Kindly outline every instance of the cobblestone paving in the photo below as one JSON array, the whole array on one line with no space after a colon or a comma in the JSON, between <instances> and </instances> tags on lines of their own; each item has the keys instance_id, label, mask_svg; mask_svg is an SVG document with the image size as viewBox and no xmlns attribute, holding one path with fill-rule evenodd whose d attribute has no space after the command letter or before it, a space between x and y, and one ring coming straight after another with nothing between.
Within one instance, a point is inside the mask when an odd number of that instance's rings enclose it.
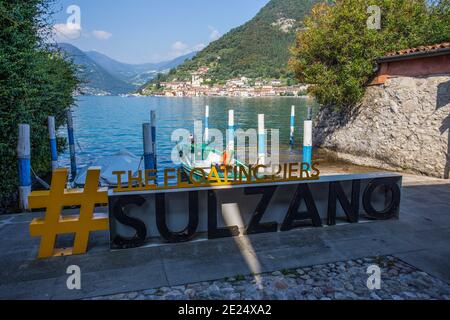
<instances>
[{"instance_id":1,"label":"cobblestone paving","mask_svg":"<svg viewBox=\"0 0 450 320\"><path fill-rule=\"evenodd\" d=\"M166 287L95 298L95 300L261 300L338 300L351 299L378 300L382 299L391 300L440 299L450 300L450 286L443 282L411 266L396 258L388 256L384 257L366 258L296 269L283 270L257 276L237 276L218 281L205 282L173 287ZM372 291L368 289L367 284L368 277L367 270L370 265L378 265L381 269L381 289Z\"/></svg>"}]
</instances>

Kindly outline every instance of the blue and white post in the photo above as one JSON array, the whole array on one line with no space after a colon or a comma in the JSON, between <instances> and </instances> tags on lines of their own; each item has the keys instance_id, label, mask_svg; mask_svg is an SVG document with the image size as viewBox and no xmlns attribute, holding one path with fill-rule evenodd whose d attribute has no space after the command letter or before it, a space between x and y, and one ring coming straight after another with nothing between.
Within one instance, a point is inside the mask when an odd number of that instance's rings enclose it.
<instances>
[{"instance_id":1,"label":"blue and white post","mask_svg":"<svg viewBox=\"0 0 450 320\"><path fill-rule=\"evenodd\" d=\"M31 192L31 159L30 136L30 126L27 124L19 124L19 131L17 151L18 157L19 190L19 194L20 208L23 210L29 210L28 197Z\"/></svg>"},{"instance_id":2,"label":"blue and white post","mask_svg":"<svg viewBox=\"0 0 450 320\"><path fill-rule=\"evenodd\" d=\"M145 170L155 170L156 168L154 151L153 146L154 145L153 140L152 127L150 123L144 123L143 126L143 132L144 154L144 162Z\"/></svg>"},{"instance_id":3,"label":"blue and white post","mask_svg":"<svg viewBox=\"0 0 450 320\"><path fill-rule=\"evenodd\" d=\"M229 154L230 159L230 161L232 156L234 159L235 141L235 129L234 114L234 110L229 110L228 129L228 136L227 140L228 140L227 146L227 150Z\"/></svg>"},{"instance_id":4,"label":"blue and white post","mask_svg":"<svg viewBox=\"0 0 450 320\"><path fill-rule=\"evenodd\" d=\"M204 140L205 138L205 144L208 145L209 143L209 107L207 104L205 111L205 119L204 123L205 129Z\"/></svg>"},{"instance_id":5,"label":"blue and white post","mask_svg":"<svg viewBox=\"0 0 450 320\"><path fill-rule=\"evenodd\" d=\"M67 124L68 132L69 148L70 152L71 172L71 181L75 180L77 174L76 153L75 144L74 131L73 116L71 110L67 110Z\"/></svg>"},{"instance_id":6,"label":"blue and white post","mask_svg":"<svg viewBox=\"0 0 450 320\"><path fill-rule=\"evenodd\" d=\"M258 117L258 165L265 165L266 159L266 141L265 120L265 115L263 114L259 114Z\"/></svg>"},{"instance_id":7,"label":"blue and white post","mask_svg":"<svg viewBox=\"0 0 450 320\"><path fill-rule=\"evenodd\" d=\"M290 127L290 145L293 146L294 146L295 142L294 133L295 135L295 106L292 106L291 109Z\"/></svg>"},{"instance_id":8,"label":"blue and white post","mask_svg":"<svg viewBox=\"0 0 450 320\"><path fill-rule=\"evenodd\" d=\"M304 123L304 133L303 154L303 158L302 162L308 164L311 171L312 161L312 109L308 107L308 114L307 119Z\"/></svg>"},{"instance_id":9,"label":"blue and white post","mask_svg":"<svg viewBox=\"0 0 450 320\"><path fill-rule=\"evenodd\" d=\"M151 113L150 117L151 119L151 127L152 147L153 159L154 167L153 169L157 170L157 157L156 138L156 111L152 110Z\"/></svg>"},{"instance_id":10,"label":"blue and white post","mask_svg":"<svg viewBox=\"0 0 450 320\"><path fill-rule=\"evenodd\" d=\"M53 116L49 116L48 119L48 128L50 144L51 158L52 171L55 171L58 167L58 160L57 147L56 134L55 121L55 117Z\"/></svg>"}]
</instances>

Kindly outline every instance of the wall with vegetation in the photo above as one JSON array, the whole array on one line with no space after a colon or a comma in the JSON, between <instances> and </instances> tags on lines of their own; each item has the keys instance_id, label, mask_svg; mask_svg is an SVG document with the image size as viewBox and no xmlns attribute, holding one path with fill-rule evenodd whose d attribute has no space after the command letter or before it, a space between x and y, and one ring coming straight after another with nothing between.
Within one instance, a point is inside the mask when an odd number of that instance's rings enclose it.
<instances>
[{"instance_id":1,"label":"wall with vegetation","mask_svg":"<svg viewBox=\"0 0 450 320\"><path fill-rule=\"evenodd\" d=\"M421 78L402 77L390 79L383 86L371 86L367 90L360 107L349 113L338 112L323 108L317 117L313 135L315 144L334 153L337 157L359 165L423 174L443 178L449 178L450 162L450 74L446 75Z\"/></svg>"},{"instance_id":2,"label":"wall with vegetation","mask_svg":"<svg viewBox=\"0 0 450 320\"><path fill-rule=\"evenodd\" d=\"M31 139L32 167L39 175L44 175L50 171L50 155L46 122L49 115L55 116L57 126L61 126L65 121L65 112L74 102L72 95L78 85L78 81L75 76L75 70L71 63L62 58L60 53L51 47L46 40L50 35L50 23L46 20L49 15L52 1L42 0L26 0L18 1L0 0L0 160L0 215L14 201L18 183L16 146L17 147L18 124L25 123L31 125ZM64 146L64 141L60 139L60 147Z\"/></svg>"}]
</instances>

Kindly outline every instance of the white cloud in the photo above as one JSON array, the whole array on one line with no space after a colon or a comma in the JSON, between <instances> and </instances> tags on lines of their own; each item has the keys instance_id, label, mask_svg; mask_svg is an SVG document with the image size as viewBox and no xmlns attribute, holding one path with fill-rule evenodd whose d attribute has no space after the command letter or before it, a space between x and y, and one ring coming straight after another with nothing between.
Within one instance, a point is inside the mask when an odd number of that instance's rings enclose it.
<instances>
[{"instance_id":1,"label":"white cloud","mask_svg":"<svg viewBox=\"0 0 450 320\"><path fill-rule=\"evenodd\" d=\"M174 59L174 58L194 52L199 51L205 48L205 44L201 43L191 46L181 41L176 41L171 45L171 49L169 53L163 58L167 60L170 59Z\"/></svg>"},{"instance_id":2,"label":"white cloud","mask_svg":"<svg viewBox=\"0 0 450 320\"><path fill-rule=\"evenodd\" d=\"M193 50L191 51L199 51L203 50L206 46L205 44L201 43L196 45L192 48Z\"/></svg>"},{"instance_id":3,"label":"white cloud","mask_svg":"<svg viewBox=\"0 0 450 320\"><path fill-rule=\"evenodd\" d=\"M60 23L62 24L55 24L53 27L53 34L56 41L65 41L69 40L78 39L82 34L82 30L80 26L76 24L64 24Z\"/></svg>"},{"instance_id":4,"label":"white cloud","mask_svg":"<svg viewBox=\"0 0 450 320\"><path fill-rule=\"evenodd\" d=\"M215 28L212 26L208 26L208 27L210 34L210 40L213 41L217 40L221 37L221 33Z\"/></svg>"},{"instance_id":5,"label":"white cloud","mask_svg":"<svg viewBox=\"0 0 450 320\"><path fill-rule=\"evenodd\" d=\"M112 36L112 34L106 31L100 30L94 30L92 33L92 35L96 38L100 40L107 40L111 38Z\"/></svg>"}]
</instances>

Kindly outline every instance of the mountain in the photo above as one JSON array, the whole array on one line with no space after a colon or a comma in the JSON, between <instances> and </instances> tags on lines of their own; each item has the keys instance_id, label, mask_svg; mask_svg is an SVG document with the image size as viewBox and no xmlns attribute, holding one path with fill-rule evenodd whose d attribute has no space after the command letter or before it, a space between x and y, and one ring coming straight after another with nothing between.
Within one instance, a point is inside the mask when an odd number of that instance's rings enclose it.
<instances>
[{"instance_id":1,"label":"mountain","mask_svg":"<svg viewBox=\"0 0 450 320\"><path fill-rule=\"evenodd\" d=\"M83 82L82 87L82 92L89 94L123 94L135 90L134 86L116 77L90 58L89 58L87 54L74 46L66 43L63 43L58 45L73 61L79 68L79 76Z\"/></svg>"},{"instance_id":2,"label":"mountain","mask_svg":"<svg viewBox=\"0 0 450 320\"><path fill-rule=\"evenodd\" d=\"M155 74L167 72L171 69L181 64L195 56L196 52L194 52L181 56L169 61L165 61L157 63L137 64L128 64L117 61L103 54L96 51L85 52L88 57L101 66L110 73L123 81L130 83L136 86L140 86L144 84L155 77Z\"/></svg>"},{"instance_id":3,"label":"mountain","mask_svg":"<svg viewBox=\"0 0 450 320\"><path fill-rule=\"evenodd\" d=\"M113 94L111 95L131 93L152 79L159 73L164 73L195 56L196 52L191 53L171 60L157 63L137 64L129 64L120 62L113 59L104 54L94 51L85 52L72 45L66 43L62 43L58 45L79 67L79 75L83 81L82 91L88 94Z\"/></svg>"},{"instance_id":4,"label":"mountain","mask_svg":"<svg viewBox=\"0 0 450 320\"><path fill-rule=\"evenodd\" d=\"M304 16L309 13L314 4L324 0L271 0L267 5L263 7L255 17L243 25L232 30L216 41L212 42L192 59L170 71L168 75L160 79L161 81L182 80L190 79L191 73L202 67L209 67L206 78L210 78L214 81L221 82L234 77L243 76L250 78L287 78L292 77L287 68L289 57L289 47L293 45L297 31L301 28Z\"/></svg>"}]
</instances>

